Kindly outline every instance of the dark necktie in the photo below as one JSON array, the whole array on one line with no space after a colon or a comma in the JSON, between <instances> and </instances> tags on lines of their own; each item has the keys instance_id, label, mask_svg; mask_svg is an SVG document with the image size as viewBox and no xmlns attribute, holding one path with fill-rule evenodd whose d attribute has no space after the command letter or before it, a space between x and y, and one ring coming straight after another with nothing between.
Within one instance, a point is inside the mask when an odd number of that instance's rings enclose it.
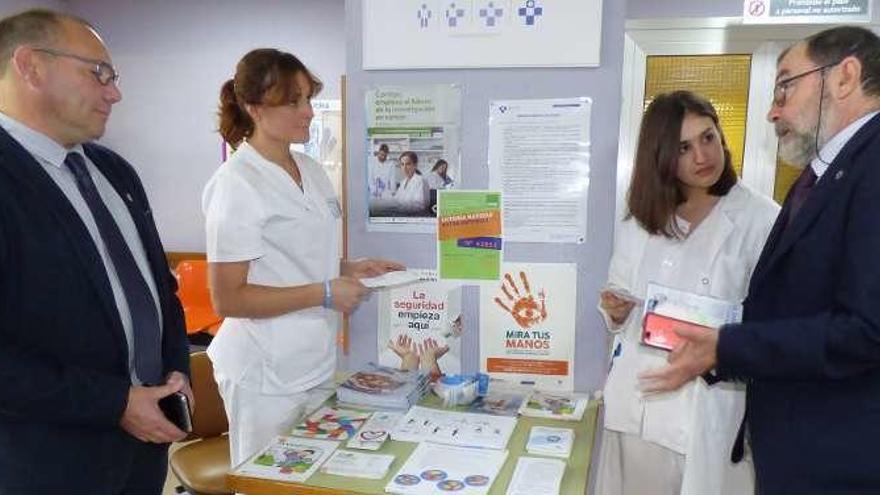
<instances>
[{"instance_id":1,"label":"dark necktie","mask_svg":"<svg viewBox=\"0 0 880 495\"><path fill-rule=\"evenodd\" d=\"M160 382L162 372L159 319L154 300L147 284L120 230L99 194L82 156L77 153L69 153L64 162L73 174L78 188L91 212L119 279L132 317L135 370L138 378L144 383L156 384Z\"/></svg>"},{"instance_id":2,"label":"dark necktie","mask_svg":"<svg viewBox=\"0 0 880 495\"><path fill-rule=\"evenodd\" d=\"M786 221L786 226L789 226L805 202L810 192L817 181L817 177L811 165L807 165L794 184L791 192L789 212Z\"/></svg>"}]
</instances>

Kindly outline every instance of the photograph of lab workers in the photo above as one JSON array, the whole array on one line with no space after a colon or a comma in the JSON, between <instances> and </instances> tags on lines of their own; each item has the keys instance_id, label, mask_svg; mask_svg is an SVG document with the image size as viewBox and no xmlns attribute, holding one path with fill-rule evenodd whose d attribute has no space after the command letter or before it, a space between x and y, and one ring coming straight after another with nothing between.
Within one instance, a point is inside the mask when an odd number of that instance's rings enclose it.
<instances>
[{"instance_id":1,"label":"photograph of lab workers","mask_svg":"<svg viewBox=\"0 0 880 495\"><path fill-rule=\"evenodd\" d=\"M352 313L369 292L359 279L405 268L396 262L368 259L352 261L340 259L337 229L342 213L334 190L323 168L307 155L291 150L291 144L307 142L313 113L311 101L323 85L294 54L264 47L247 53L237 65L234 77L221 87L218 131L235 150L213 175L204 190L202 203L206 224L209 283L214 309L226 318L208 350L229 422L229 438L232 465L237 465L298 420L311 393L331 380L336 367L336 338L339 313Z\"/></svg>"},{"instance_id":2,"label":"photograph of lab workers","mask_svg":"<svg viewBox=\"0 0 880 495\"><path fill-rule=\"evenodd\" d=\"M412 151L404 151L398 159L403 175L400 183L393 196L397 211L402 213L414 215L425 215L428 207L429 189L428 184L418 167L419 161L418 155Z\"/></svg>"},{"instance_id":3,"label":"photograph of lab workers","mask_svg":"<svg viewBox=\"0 0 880 495\"><path fill-rule=\"evenodd\" d=\"M370 200L391 198L398 187L398 175L399 173L397 161L389 158L390 151L388 144L382 143L372 156L368 162L368 178L369 194Z\"/></svg>"},{"instance_id":4,"label":"photograph of lab workers","mask_svg":"<svg viewBox=\"0 0 880 495\"><path fill-rule=\"evenodd\" d=\"M436 216L437 210L436 210L438 190L447 189L451 189L455 187L455 183L453 179L449 174L449 163L444 159L438 159L430 171L425 178L428 184L429 190L428 209Z\"/></svg>"},{"instance_id":5,"label":"photograph of lab workers","mask_svg":"<svg viewBox=\"0 0 880 495\"><path fill-rule=\"evenodd\" d=\"M439 189L447 189L454 188L454 179L448 175L449 171L448 170L449 166L447 161L444 159L438 159L426 177L429 188L434 190Z\"/></svg>"},{"instance_id":6,"label":"photograph of lab workers","mask_svg":"<svg viewBox=\"0 0 880 495\"><path fill-rule=\"evenodd\" d=\"M771 200L751 190L738 181L716 111L706 98L684 90L659 95L649 104L642 121L624 217L617 221L607 288L600 293L599 309L613 338L610 369L604 389L605 410L596 493L600 495L646 494L671 495L682 493L731 495L754 494L753 467L749 458L734 465L729 457L744 411L744 385L724 382L710 385L701 377L674 392L659 394L642 394L638 374L667 364L669 352L640 344L642 308L632 301L644 298L649 281L680 290L736 302L745 299L749 279L780 208Z\"/></svg>"}]
</instances>

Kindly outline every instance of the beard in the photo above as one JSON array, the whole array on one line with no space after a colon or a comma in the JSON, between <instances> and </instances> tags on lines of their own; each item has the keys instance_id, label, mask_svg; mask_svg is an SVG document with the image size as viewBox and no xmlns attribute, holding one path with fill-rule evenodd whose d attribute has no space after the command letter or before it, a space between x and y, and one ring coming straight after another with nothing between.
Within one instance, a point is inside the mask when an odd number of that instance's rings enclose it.
<instances>
[{"instance_id":1,"label":"beard","mask_svg":"<svg viewBox=\"0 0 880 495\"><path fill-rule=\"evenodd\" d=\"M827 90L823 90L821 108L813 118L812 122L801 129L797 129L791 124L780 120L775 123L775 132L778 137L785 135L785 139L780 139L778 145L778 156L789 164L799 167L807 166L818 155L818 151L827 143L830 137L826 128L829 121L833 122L836 118L835 108L829 104L830 98ZM801 114L801 121L808 120L805 116Z\"/></svg>"},{"instance_id":2,"label":"beard","mask_svg":"<svg viewBox=\"0 0 880 495\"><path fill-rule=\"evenodd\" d=\"M781 122L777 122L775 128L777 136L785 135L785 139L780 139L778 146L778 154L781 159L790 164L799 167L803 167L809 164L816 155L816 137L817 125L810 126L807 130L800 131L788 126Z\"/></svg>"}]
</instances>

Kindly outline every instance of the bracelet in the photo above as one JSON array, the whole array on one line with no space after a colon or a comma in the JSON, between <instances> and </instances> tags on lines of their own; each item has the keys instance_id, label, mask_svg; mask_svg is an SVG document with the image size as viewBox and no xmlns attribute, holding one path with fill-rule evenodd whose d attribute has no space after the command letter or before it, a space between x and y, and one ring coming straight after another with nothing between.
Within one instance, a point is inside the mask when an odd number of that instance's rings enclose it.
<instances>
[{"instance_id":1,"label":"bracelet","mask_svg":"<svg viewBox=\"0 0 880 495\"><path fill-rule=\"evenodd\" d=\"M322 305L324 308L331 309L333 308L333 297L331 285L331 280L325 280L324 283L323 298Z\"/></svg>"}]
</instances>

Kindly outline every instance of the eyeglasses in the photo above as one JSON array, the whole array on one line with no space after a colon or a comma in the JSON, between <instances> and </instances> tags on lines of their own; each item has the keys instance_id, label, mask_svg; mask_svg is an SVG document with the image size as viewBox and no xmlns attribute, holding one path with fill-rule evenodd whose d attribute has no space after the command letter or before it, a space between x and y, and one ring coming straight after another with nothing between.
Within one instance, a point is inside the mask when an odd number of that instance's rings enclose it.
<instances>
[{"instance_id":1,"label":"eyeglasses","mask_svg":"<svg viewBox=\"0 0 880 495\"><path fill-rule=\"evenodd\" d=\"M776 106L781 107L785 105L787 97L787 91L795 81L814 73L822 71L824 76L824 71L839 64L843 59L817 67L784 79L777 82L774 87L773 96L773 104Z\"/></svg>"},{"instance_id":2,"label":"eyeglasses","mask_svg":"<svg viewBox=\"0 0 880 495\"><path fill-rule=\"evenodd\" d=\"M91 72L101 86L107 86L112 82L117 85L120 75L112 65L104 61L85 57L64 51L51 48L38 47L33 50L58 57L64 57L74 59L92 65Z\"/></svg>"}]
</instances>

